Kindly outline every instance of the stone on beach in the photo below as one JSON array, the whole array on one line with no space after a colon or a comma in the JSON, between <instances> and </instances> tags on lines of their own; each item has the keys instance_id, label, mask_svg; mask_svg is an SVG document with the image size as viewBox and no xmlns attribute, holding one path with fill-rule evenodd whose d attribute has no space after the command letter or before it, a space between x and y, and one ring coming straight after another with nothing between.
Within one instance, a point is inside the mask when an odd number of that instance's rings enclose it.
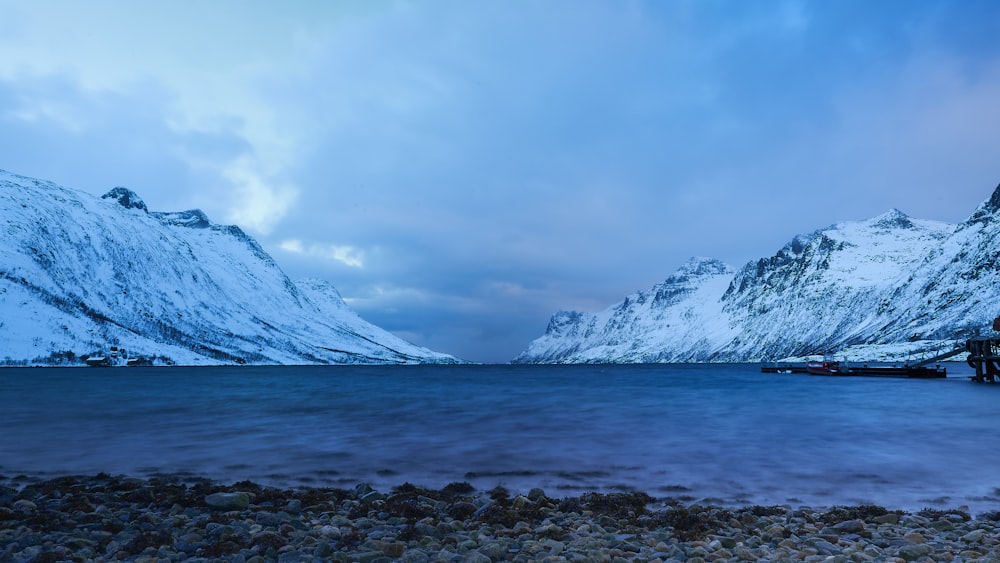
<instances>
[{"instance_id":1,"label":"stone on beach","mask_svg":"<svg viewBox=\"0 0 1000 563\"><path fill-rule=\"evenodd\" d=\"M1000 512L973 518L964 512L926 510L912 514L871 506L819 508L780 506L723 507L655 499L643 493L591 493L560 499L550 498L538 489L521 496L500 488L481 492L464 485L435 490L405 484L385 493L366 486L355 489L275 489L244 481L231 486L152 479L144 482L102 475L90 478L70 477L34 484L28 500L12 489L0 489L0 561L174 561L189 560L242 562L287 561L442 561L480 563L500 561L756 561L1000 561Z\"/></svg>"},{"instance_id":2,"label":"stone on beach","mask_svg":"<svg viewBox=\"0 0 1000 563\"><path fill-rule=\"evenodd\" d=\"M248 494L244 492L232 492L230 493L214 493L206 496L205 501L206 505L213 509L226 511L237 510L242 510L249 507L250 499Z\"/></svg>"}]
</instances>

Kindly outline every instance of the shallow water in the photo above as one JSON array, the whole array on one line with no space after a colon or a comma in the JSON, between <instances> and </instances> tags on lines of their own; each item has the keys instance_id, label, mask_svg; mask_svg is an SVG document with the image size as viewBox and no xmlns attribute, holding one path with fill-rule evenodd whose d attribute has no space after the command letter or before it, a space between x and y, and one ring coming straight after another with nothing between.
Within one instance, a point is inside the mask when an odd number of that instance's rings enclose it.
<instances>
[{"instance_id":1,"label":"shallow water","mask_svg":"<svg viewBox=\"0 0 1000 563\"><path fill-rule=\"evenodd\" d=\"M638 366L461 366L0 369L0 475L37 477L104 472L146 476L161 473L188 473L227 482L249 479L269 484L351 487L365 481L382 490L407 482L436 488L460 480L485 489L500 484L517 491L539 486L555 497L588 491L643 490L655 496L738 504L832 505L871 502L904 509L969 507L973 512L1000 509L1000 441L994 428L1000 407L1000 385L971 384L958 369L946 381L761 374L757 365L642 365Z\"/></svg>"}]
</instances>

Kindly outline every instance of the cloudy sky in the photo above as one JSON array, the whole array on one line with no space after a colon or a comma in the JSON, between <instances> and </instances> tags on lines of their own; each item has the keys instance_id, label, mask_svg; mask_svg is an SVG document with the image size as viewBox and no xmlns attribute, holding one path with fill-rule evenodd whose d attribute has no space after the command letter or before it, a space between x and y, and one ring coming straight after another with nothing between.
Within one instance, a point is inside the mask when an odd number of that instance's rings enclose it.
<instances>
[{"instance_id":1,"label":"cloudy sky","mask_svg":"<svg viewBox=\"0 0 1000 563\"><path fill-rule=\"evenodd\" d=\"M363 317L416 343L474 361L505 362L544 332L549 316L561 309L598 311L665 278L692 255L716 257L736 266L773 253L794 236L841 221L871 218L895 206L914 217L961 222L1000 183L1000 3L993 0L685 1L600 0L263 1L158 2L15 0L0 2L0 168L100 195L118 184L134 189L154 211L202 208L214 222L238 224L258 239L290 276L329 279Z\"/></svg>"}]
</instances>

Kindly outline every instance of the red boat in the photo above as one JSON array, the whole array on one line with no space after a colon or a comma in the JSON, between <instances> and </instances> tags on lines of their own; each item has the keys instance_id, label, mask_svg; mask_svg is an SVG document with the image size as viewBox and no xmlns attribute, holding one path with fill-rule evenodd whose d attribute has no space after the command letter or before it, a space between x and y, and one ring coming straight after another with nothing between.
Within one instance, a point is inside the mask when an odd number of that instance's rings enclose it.
<instances>
[{"instance_id":1,"label":"red boat","mask_svg":"<svg viewBox=\"0 0 1000 563\"><path fill-rule=\"evenodd\" d=\"M839 362L827 360L821 361L811 361L807 363L806 368L807 373L815 375L840 375L843 373L840 368Z\"/></svg>"}]
</instances>

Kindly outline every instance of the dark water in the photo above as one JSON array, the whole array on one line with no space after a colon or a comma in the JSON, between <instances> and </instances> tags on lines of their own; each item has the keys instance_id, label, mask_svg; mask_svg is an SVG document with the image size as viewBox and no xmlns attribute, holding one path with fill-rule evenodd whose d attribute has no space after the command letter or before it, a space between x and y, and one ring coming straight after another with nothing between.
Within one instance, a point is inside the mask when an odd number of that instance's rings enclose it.
<instances>
[{"instance_id":1,"label":"dark water","mask_svg":"<svg viewBox=\"0 0 1000 563\"><path fill-rule=\"evenodd\" d=\"M761 374L757 365L646 365L642 366L496 366L0 369L0 475L37 477L104 472L146 476L159 473L188 473L227 482L249 479L269 484L351 487L365 481L384 491L405 482L435 487L462 480L484 489L501 484L514 491L539 486L555 497L588 491L641 490L656 496L739 504L805 504L818 506L871 502L904 509L968 507L974 512L1000 509L1000 385L976 385L957 375L940 381Z\"/></svg>"}]
</instances>

